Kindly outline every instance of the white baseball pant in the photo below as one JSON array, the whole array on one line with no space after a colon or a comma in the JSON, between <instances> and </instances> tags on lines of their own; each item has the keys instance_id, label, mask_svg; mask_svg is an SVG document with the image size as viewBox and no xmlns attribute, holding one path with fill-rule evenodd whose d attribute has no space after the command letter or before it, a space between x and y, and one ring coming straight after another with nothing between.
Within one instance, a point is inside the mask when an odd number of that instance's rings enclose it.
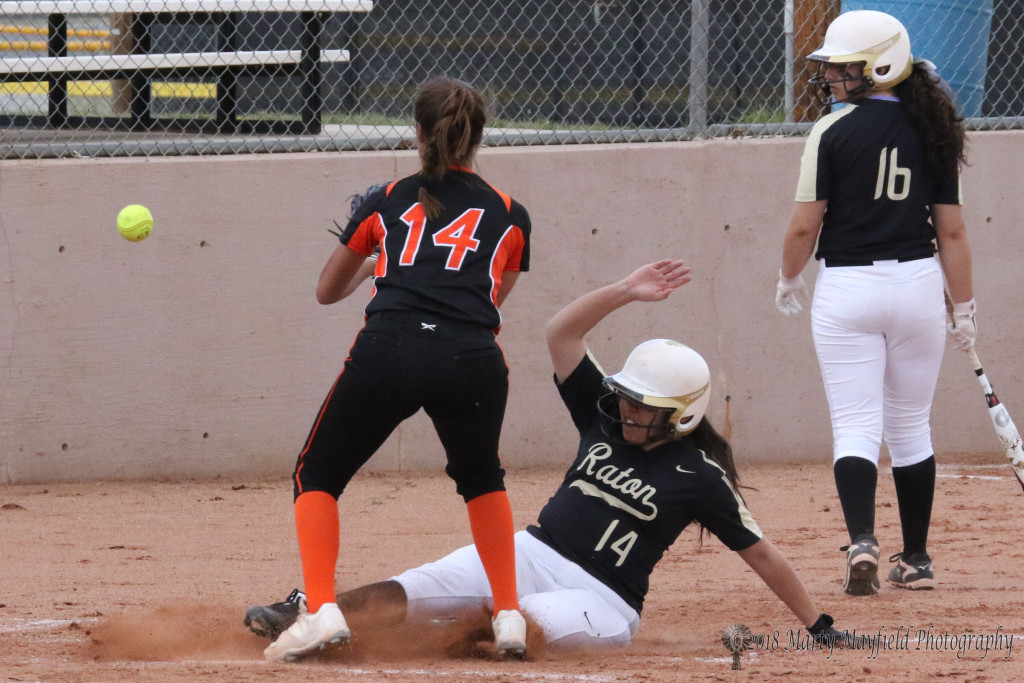
<instances>
[{"instance_id":1,"label":"white baseball pant","mask_svg":"<svg viewBox=\"0 0 1024 683\"><path fill-rule=\"evenodd\" d=\"M549 646L562 648L628 645L639 624L639 615L619 596L603 583L526 531L515 534L517 581L521 611L537 622ZM407 571L391 579L403 586L408 596L408 617L438 616L478 607L492 607L490 586L475 546L471 545L459 549L439 560Z\"/></svg>"},{"instance_id":2,"label":"white baseball pant","mask_svg":"<svg viewBox=\"0 0 1024 683\"><path fill-rule=\"evenodd\" d=\"M834 460L849 456L863 457L877 465L883 437L895 468L919 463L933 454L929 418L946 338L942 269L936 257L906 262L876 261L873 266L827 267L822 263L817 277L812 308L812 333L830 409L834 441Z\"/></svg>"}]
</instances>

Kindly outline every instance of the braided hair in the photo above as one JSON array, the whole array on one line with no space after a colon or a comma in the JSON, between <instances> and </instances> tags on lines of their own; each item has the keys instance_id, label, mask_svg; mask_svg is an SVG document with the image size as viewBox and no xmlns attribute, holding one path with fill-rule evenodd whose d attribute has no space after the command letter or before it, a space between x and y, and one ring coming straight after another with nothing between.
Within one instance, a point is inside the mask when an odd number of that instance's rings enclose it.
<instances>
[{"instance_id":1,"label":"braided hair","mask_svg":"<svg viewBox=\"0 0 1024 683\"><path fill-rule=\"evenodd\" d=\"M442 179L452 166L469 164L482 140L483 127L486 122L486 110L482 94L470 84L448 77L431 77L419 86L414 107L414 118L420 129L422 164L420 172L421 182L418 198L429 218L436 218L444 207L427 189L427 181Z\"/></svg>"}]
</instances>

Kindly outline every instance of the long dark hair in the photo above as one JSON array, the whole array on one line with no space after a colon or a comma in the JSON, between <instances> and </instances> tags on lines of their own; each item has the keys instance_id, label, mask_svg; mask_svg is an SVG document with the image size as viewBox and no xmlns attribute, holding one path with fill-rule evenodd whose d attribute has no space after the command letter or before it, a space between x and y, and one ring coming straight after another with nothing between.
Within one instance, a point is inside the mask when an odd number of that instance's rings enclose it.
<instances>
[{"instance_id":1,"label":"long dark hair","mask_svg":"<svg viewBox=\"0 0 1024 683\"><path fill-rule=\"evenodd\" d=\"M486 122L486 110L483 95L470 84L448 77L432 77L423 82L418 89L414 107L414 118L420 129L424 144L420 174L423 179L442 179L452 166L467 163L482 140L483 128ZM421 185L418 198L429 218L436 218L443 208L440 202L429 193L425 185Z\"/></svg>"},{"instance_id":2,"label":"long dark hair","mask_svg":"<svg viewBox=\"0 0 1024 683\"><path fill-rule=\"evenodd\" d=\"M903 110L919 133L926 164L930 174L935 182L943 182L955 178L960 166L966 163L965 146L966 136L963 124L964 119L958 113L950 95L941 87L938 76L922 63L915 63L909 77L895 86L893 90L900 100Z\"/></svg>"},{"instance_id":3,"label":"long dark hair","mask_svg":"<svg viewBox=\"0 0 1024 683\"><path fill-rule=\"evenodd\" d=\"M723 469L729 482L734 490L739 494L739 476L734 463L731 445L717 432L705 415L689 437L692 444Z\"/></svg>"},{"instance_id":4,"label":"long dark hair","mask_svg":"<svg viewBox=\"0 0 1024 683\"><path fill-rule=\"evenodd\" d=\"M739 476L734 463L732 449L727 440L721 436L705 416L689 436L691 443L703 452L707 458L719 465L736 494L744 503L740 488ZM700 524L699 543L702 544L706 531L705 526Z\"/></svg>"}]
</instances>

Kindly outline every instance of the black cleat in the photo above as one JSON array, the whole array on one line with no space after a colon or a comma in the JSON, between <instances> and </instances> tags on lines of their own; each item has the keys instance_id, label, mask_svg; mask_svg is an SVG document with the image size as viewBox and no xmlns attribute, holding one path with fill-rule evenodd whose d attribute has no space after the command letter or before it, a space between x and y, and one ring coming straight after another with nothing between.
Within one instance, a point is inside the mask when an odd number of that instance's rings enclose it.
<instances>
[{"instance_id":1,"label":"black cleat","mask_svg":"<svg viewBox=\"0 0 1024 683\"><path fill-rule=\"evenodd\" d=\"M258 636L275 639L295 622L300 612L300 608L305 606L305 594L298 589L294 589L284 601L264 606L253 606L247 609L243 624Z\"/></svg>"},{"instance_id":2,"label":"black cleat","mask_svg":"<svg viewBox=\"0 0 1024 683\"><path fill-rule=\"evenodd\" d=\"M930 558L926 553L919 553L906 557L901 553L891 556L890 561L898 564L890 570L888 581L897 587L913 590L931 590L935 587L934 575Z\"/></svg>"},{"instance_id":3,"label":"black cleat","mask_svg":"<svg viewBox=\"0 0 1024 683\"><path fill-rule=\"evenodd\" d=\"M859 537L852 545L840 549L847 551L847 571L844 583L845 592L850 595L863 596L876 594L880 586L878 578L878 562L880 549L874 536L866 534Z\"/></svg>"}]
</instances>

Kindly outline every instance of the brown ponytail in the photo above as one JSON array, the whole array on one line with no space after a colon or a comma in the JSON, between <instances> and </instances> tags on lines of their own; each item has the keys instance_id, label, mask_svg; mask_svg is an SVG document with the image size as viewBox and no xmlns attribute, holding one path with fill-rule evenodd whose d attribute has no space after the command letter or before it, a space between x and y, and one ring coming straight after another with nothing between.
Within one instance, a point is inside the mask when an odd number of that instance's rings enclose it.
<instances>
[{"instance_id":1,"label":"brown ponytail","mask_svg":"<svg viewBox=\"0 0 1024 683\"><path fill-rule=\"evenodd\" d=\"M447 77L433 77L420 84L414 107L414 119L419 126L422 139L422 165L420 173L422 180L418 198L429 218L436 218L443 208L440 202L427 191L426 180L441 180L452 166L469 164L482 139L483 127L487 120L483 94L467 83Z\"/></svg>"}]
</instances>

